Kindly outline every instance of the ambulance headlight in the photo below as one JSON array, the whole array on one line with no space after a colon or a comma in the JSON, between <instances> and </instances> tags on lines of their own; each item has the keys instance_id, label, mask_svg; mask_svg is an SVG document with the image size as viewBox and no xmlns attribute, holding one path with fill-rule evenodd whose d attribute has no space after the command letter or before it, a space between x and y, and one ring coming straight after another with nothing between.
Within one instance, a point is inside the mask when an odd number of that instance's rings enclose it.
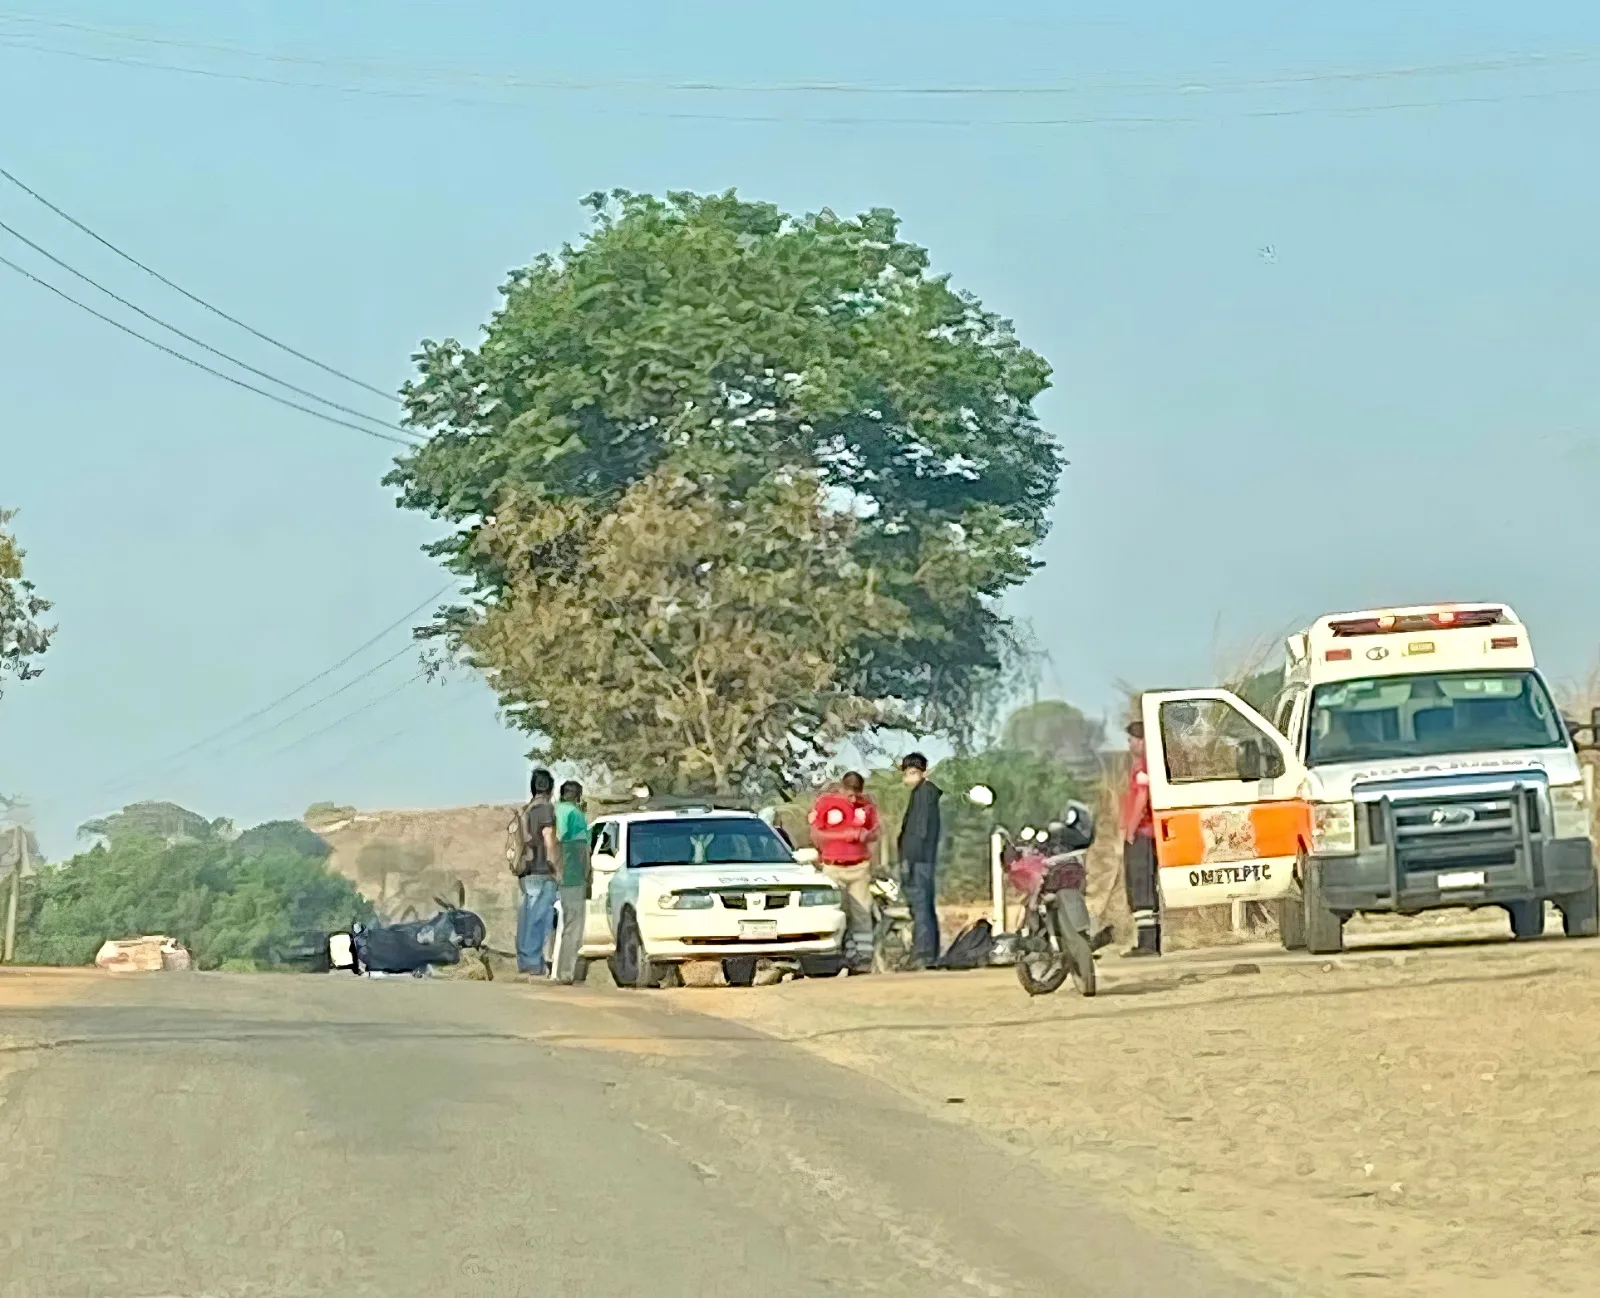
<instances>
[{"instance_id":1,"label":"ambulance headlight","mask_svg":"<svg viewBox=\"0 0 1600 1298\"><path fill-rule=\"evenodd\" d=\"M1554 836L1558 838L1581 838L1589 836L1591 831L1590 806L1583 784L1575 784L1551 787L1549 791L1552 811Z\"/></svg>"},{"instance_id":2,"label":"ambulance headlight","mask_svg":"<svg viewBox=\"0 0 1600 1298\"><path fill-rule=\"evenodd\" d=\"M1354 802L1318 803L1313 805L1312 850L1316 855L1350 855L1356 852L1356 816Z\"/></svg>"}]
</instances>

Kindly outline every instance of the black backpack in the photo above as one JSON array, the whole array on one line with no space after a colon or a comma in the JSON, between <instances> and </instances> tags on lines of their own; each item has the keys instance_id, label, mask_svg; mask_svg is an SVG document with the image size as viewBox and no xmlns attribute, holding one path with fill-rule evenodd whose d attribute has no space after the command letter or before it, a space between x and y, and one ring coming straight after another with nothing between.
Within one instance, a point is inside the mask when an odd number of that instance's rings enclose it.
<instances>
[{"instance_id":1,"label":"black backpack","mask_svg":"<svg viewBox=\"0 0 1600 1298\"><path fill-rule=\"evenodd\" d=\"M939 967L949 969L972 969L986 967L991 963L995 941L990 920L982 917L957 934L938 963Z\"/></svg>"}]
</instances>

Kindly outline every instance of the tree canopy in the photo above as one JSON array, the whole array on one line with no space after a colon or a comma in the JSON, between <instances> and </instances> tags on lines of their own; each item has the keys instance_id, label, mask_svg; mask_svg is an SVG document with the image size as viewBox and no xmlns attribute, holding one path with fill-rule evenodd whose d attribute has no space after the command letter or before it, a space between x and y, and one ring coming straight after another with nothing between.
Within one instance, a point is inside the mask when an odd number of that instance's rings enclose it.
<instances>
[{"instance_id":1,"label":"tree canopy","mask_svg":"<svg viewBox=\"0 0 1600 1298\"><path fill-rule=\"evenodd\" d=\"M28 964L88 964L106 939L164 933L186 944L200 968L271 966L305 932L332 931L371 916L371 908L348 880L329 871L323 861L279 844L261 852L242 853L236 844L216 838L168 842L148 835L119 835L66 863L45 868L23 882L19 915L17 959Z\"/></svg>"},{"instance_id":2,"label":"tree canopy","mask_svg":"<svg viewBox=\"0 0 1600 1298\"><path fill-rule=\"evenodd\" d=\"M118 812L85 822L78 829L81 838L104 838L111 843L140 838L151 839L171 844L184 841L201 842L233 838L232 822L225 818L209 820L202 815L170 802L146 801L127 805Z\"/></svg>"},{"instance_id":3,"label":"tree canopy","mask_svg":"<svg viewBox=\"0 0 1600 1298\"><path fill-rule=\"evenodd\" d=\"M8 528L15 511L0 510L0 693L4 688L7 676L24 682L41 674L36 660L48 649L55 628L41 625L40 621L51 607L24 574L24 552Z\"/></svg>"},{"instance_id":4,"label":"tree canopy","mask_svg":"<svg viewBox=\"0 0 1600 1298\"><path fill-rule=\"evenodd\" d=\"M498 558L536 550L551 556L462 629L461 642L518 722L539 735L547 758L587 762L679 791L755 792L792 787L803 772L819 767L836 744L877 718L877 709L839 665L866 631L888 642L905 624L905 607L879 592L875 573L861 568L850 554L855 519L825 510L816 481L808 476L761 483L742 499L730 501L713 483L663 468L628 490L608 513L574 502L535 501L503 511L479 538Z\"/></svg>"},{"instance_id":5,"label":"tree canopy","mask_svg":"<svg viewBox=\"0 0 1600 1298\"><path fill-rule=\"evenodd\" d=\"M583 239L512 274L480 346L425 340L418 353L419 378L405 389L409 423L431 435L388 476L403 504L451 524L432 551L472 582L472 607L453 610L433 631L452 637L495 621L501 603L522 608L517 633L546 648L575 609L569 597L537 603L550 569L569 582L614 521L649 504L708 518L704 532L715 581L769 582L777 599L821 567L829 575L826 596L848 605L870 589L878 611L846 637L795 606L762 630L773 650L793 634L796 658L829 657L828 681L809 670L769 682L778 693L795 690L796 749L804 753L843 713L819 723L806 707L819 693L875 703L901 725L958 730L970 721L1000 673L1009 630L997 600L1031 571L1063 461L1032 410L1050 368L1019 342L1010 323L932 271L927 251L901 239L896 215L881 208L847 219L826 211L798 218L732 193L655 197L618 191L589 197L593 226ZM563 752L616 766L612 745L642 704L622 691L604 734L580 735L557 714L559 690L517 689L516 674L501 670L508 704ZM651 581L675 582L692 555L644 545L608 561L638 600ZM748 537L754 499L770 500L817 531L784 566L776 523L764 538ZM680 750L683 769L768 767L784 742L768 730L736 759ZM592 673L578 689L603 707L612 696Z\"/></svg>"},{"instance_id":6,"label":"tree canopy","mask_svg":"<svg viewBox=\"0 0 1600 1298\"><path fill-rule=\"evenodd\" d=\"M301 822L290 820L277 820L263 823L243 831L234 842L235 851L242 857L260 857L278 853L289 853L315 860L323 860L331 855L332 849L329 843Z\"/></svg>"},{"instance_id":7,"label":"tree canopy","mask_svg":"<svg viewBox=\"0 0 1600 1298\"><path fill-rule=\"evenodd\" d=\"M1084 776L1092 776L1098 769L1100 754L1106 743L1106 724L1102 719L1089 717L1066 701L1046 699L1018 708L1006 719L1002 732L1001 748L1028 752L1060 764Z\"/></svg>"}]
</instances>

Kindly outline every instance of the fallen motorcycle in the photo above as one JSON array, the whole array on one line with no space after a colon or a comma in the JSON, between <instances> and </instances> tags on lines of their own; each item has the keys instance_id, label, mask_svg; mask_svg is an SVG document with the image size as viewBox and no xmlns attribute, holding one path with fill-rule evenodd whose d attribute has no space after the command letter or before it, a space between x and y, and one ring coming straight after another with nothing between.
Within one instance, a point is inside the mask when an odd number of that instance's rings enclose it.
<instances>
[{"instance_id":1,"label":"fallen motorcycle","mask_svg":"<svg viewBox=\"0 0 1600 1298\"><path fill-rule=\"evenodd\" d=\"M328 936L329 967L365 976L426 975L434 967L459 965L464 950L476 950L481 958L486 939L486 927L480 916L465 908L465 889L458 883L456 904L435 897L441 910L429 919L395 923L356 923L347 931Z\"/></svg>"},{"instance_id":2,"label":"fallen motorcycle","mask_svg":"<svg viewBox=\"0 0 1600 1298\"><path fill-rule=\"evenodd\" d=\"M1055 992L1070 978L1083 996L1094 996L1097 990L1094 952L1097 942L1085 898L1086 853L1094 838L1093 812L1076 801L1067 805L1060 820L1054 821L1043 831L1024 829L1019 833L1020 845L1007 844L1003 858L1010 883L1025 897L1022 918L1015 939L1015 966L1020 984L1031 997Z\"/></svg>"}]
</instances>

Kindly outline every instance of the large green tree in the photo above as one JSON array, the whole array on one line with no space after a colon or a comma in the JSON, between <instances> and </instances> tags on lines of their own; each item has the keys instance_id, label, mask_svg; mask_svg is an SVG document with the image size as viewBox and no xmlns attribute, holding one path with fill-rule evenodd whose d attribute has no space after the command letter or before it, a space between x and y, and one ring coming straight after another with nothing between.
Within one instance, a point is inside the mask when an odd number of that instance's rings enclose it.
<instances>
[{"instance_id":1,"label":"large green tree","mask_svg":"<svg viewBox=\"0 0 1600 1298\"><path fill-rule=\"evenodd\" d=\"M7 676L24 681L39 675L37 660L48 648L55 629L40 622L51 606L24 575L24 553L8 527L15 511L0 510L0 692L4 687Z\"/></svg>"},{"instance_id":2,"label":"large green tree","mask_svg":"<svg viewBox=\"0 0 1600 1298\"><path fill-rule=\"evenodd\" d=\"M824 212L797 217L733 194L647 196L618 192L590 196L593 226L583 239L512 274L480 345L425 341L418 354L420 377L405 390L409 421L431 438L389 475L403 503L452 525L433 551L470 581L478 610L494 607L522 571L551 562L549 551L479 544L483 530L518 497L604 513L664 465L717 488L729 503L797 473L816 482L828 509L856 520L849 541L852 557L906 613L892 635L869 623L835 657L836 678L855 696L880 700L917 728L962 730L1000 677L1008 629L997 600L1031 571L1063 461L1036 418L1032 403L1049 382L1047 363L1020 343L1010 323L932 271L927 251L902 239L896 215L880 208L851 219Z\"/></svg>"}]
</instances>

